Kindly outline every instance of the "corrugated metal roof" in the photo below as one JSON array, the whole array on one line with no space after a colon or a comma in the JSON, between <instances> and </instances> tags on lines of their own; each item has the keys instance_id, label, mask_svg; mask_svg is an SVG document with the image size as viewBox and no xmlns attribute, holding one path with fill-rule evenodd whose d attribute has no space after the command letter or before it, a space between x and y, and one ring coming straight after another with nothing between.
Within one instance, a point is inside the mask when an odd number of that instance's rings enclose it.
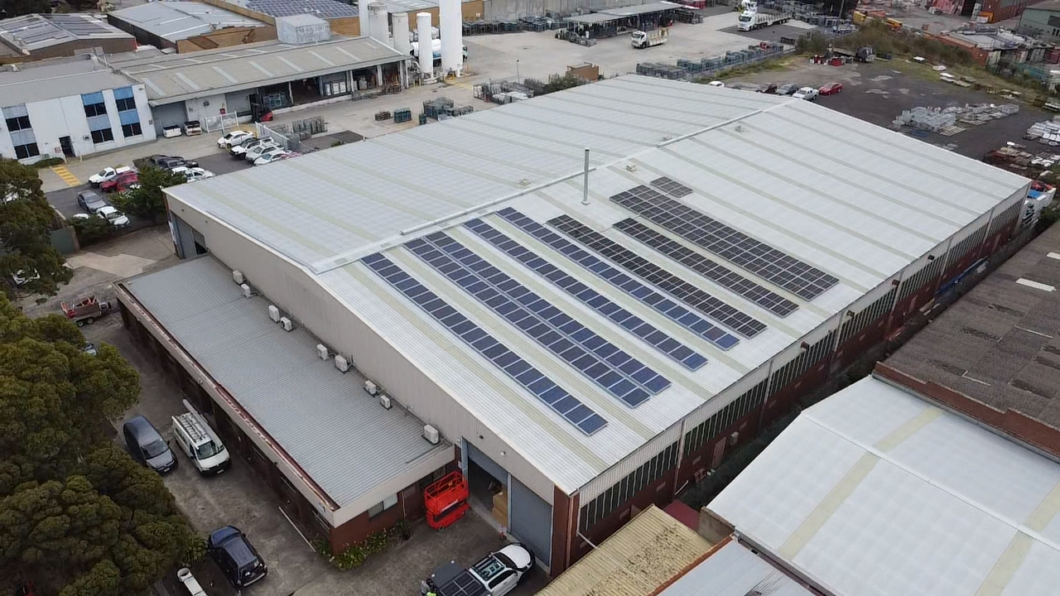
<instances>
[{"instance_id":1,"label":"corrugated metal roof","mask_svg":"<svg viewBox=\"0 0 1060 596\"><path fill-rule=\"evenodd\" d=\"M1057 398L1060 385L1060 342L1055 333L1057 319L1060 315L1060 294L1017 283L1021 278L1060 288L1060 227L1054 226L1017 253L978 284L887 360L887 365L919 379L949 387L1001 411L1014 410L1060 430L1060 402Z\"/></svg>"},{"instance_id":2,"label":"corrugated metal roof","mask_svg":"<svg viewBox=\"0 0 1060 596\"><path fill-rule=\"evenodd\" d=\"M837 596L969 596L987 594L1003 596L1055 595L1060 576L1060 465L960 417L936 408L897 387L868 377L802 413L709 507L745 538L789 563Z\"/></svg>"},{"instance_id":3,"label":"corrugated metal roof","mask_svg":"<svg viewBox=\"0 0 1060 596\"><path fill-rule=\"evenodd\" d=\"M359 68L398 62L409 58L392 48L366 37L356 38L335 38L328 42L306 45L290 45L275 41L196 52L191 55L176 54L147 60L129 60L120 65L121 72L143 83L151 105L161 105L198 97L202 97L251 88L267 84L276 84Z\"/></svg>"},{"instance_id":4,"label":"corrugated metal roof","mask_svg":"<svg viewBox=\"0 0 1060 596\"><path fill-rule=\"evenodd\" d=\"M660 592L657 596L814 596L814 593L800 585L737 541L730 541Z\"/></svg>"},{"instance_id":5,"label":"corrugated metal roof","mask_svg":"<svg viewBox=\"0 0 1060 596\"><path fill-rule=\"evenodd\" d=\"M657 588L675 576L710 550L711 544L694 532L652 505L640 513L628 523L539 592L536 596L647 596L655 593Z\"/></svg>"},{"instance_id":6,"label":"corrugated metal roof","mask_svg":"<svg viewBox=\"0 0 1060 596\"><path fill-rule=\"evenodd\" d=\"M5 44L18 51L25 50L30 52L55 45L83 39L101 39L132 38L129 34L110 25L105 21L88 14L51 14L47 15L29 14L0 21L0 43Z\"/></svg>"},{"instance_id":7,"label":"corrugated metal roof","mask_svg":"<svg viewBox=\"0 0 1060 596\"><path fill-rule=\"evenodd\" d=\"M673 424L990 209L1025 188L1025 179L804 101L637 76L626 76L325 151L169 190L174 197L213 216L317 274L317 280L451 394L453 398L566 491L575 490ZM680 201L839 279L839 283L811 302L761 281L800 306L792 315L780 317L613 229L614 223L634 215L607 198L665 175L693 189ZM500 269L671 380L673 385L632 411L400 247L395 246L436 229L445 229ZM511 206L539 223L567 213L649 261L696 284L724 303L764 323L768 329L724 352L491 213ZM607 419L609 425L588 438L356 261L362 257L381 250L481 327L491 329L519 354ZM710 363L693 372L676 365L624 330L459 225L479 216L599 293L707 357ZM590 205L580 205L584 147L591 146Z\"/></svg>"},{"instance_id":8,"label":"corrugated metal roof","mask_svg":"<svg viewBox=\"0 0 1060 596\"><path fill-rule=\"evenodd\" d=\"M444 442L435 447L421 437L422 423L398 409L385 410L374 399L366 399L362 389L364 379L352 372L343 374L315 355L317 340L301 328L288 333L268 318L267 302L260 297L244 298L239 287L231 281L231 271L209 256L123 282L126 288L151 312L174 338L239 402L332 499L342 507L389 479L399 475L438 450L451 448Z\"/></svg>"},{"instance_id":9,"label":"corrugated metal roof","mask_svg":"<svg viewBox=\"0 0 1060 596\"><path fill-rule=\"evenodd\" d=\"M152 2L119 10L109 13L110 17L123 21L154 35L173 42L228 27L264 27L265 23L210 5L193 2L165 1L163 2Z\"/></svg>"},{"instance_id":10,"label":"corrugated metal roof","mask_svg":"<svg viewBox=\"0 0 1060 596\"><path fill-rule=\"evenodd\" d=\"M137 84L133 79L112 71L91 57L85 57L89 59L79 59L47 65L24 65L16 72L8 71L0 72L0 106L4 107L111 89L126 87Z\"/></svg>"}]
</instances>

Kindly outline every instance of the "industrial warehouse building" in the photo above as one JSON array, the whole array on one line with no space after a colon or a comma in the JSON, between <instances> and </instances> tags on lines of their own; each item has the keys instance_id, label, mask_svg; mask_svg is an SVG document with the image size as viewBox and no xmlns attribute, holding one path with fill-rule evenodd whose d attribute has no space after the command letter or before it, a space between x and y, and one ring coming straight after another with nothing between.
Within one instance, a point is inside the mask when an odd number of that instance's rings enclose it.
<instances>
[{"instance_id":1,"label":"industrial warehouse building","mask_svg":"<svg viewBox=\"0 0 1060 596\"><path fill-rule=\"evenodd\" d=\"M30 163L46 157L77 157L153 140L156 136L144 86L133 79L112 71L93 55L85 55L66 62L22 65L17 71L0 72L0 102L4 123L0 130L0 156Z\"/></svg>"},{"instance_id":2,"label":"industrial warehouse building","mask_svg":"<svg viewBox=\"0 0 1060 596\"><path fill-rule=\"evenodd\" d=\"M493 513L557 575L649 504L664 505L835 371L842 369L933 298L937 288L1004 243L1011 236L1029 186L1025 179L801 100L643 77L625 76L470 115L167 191L176 253L194 261L123 284L119 292L126 323L222 412L312 514L337 548L362 537L399 505L416 509L416 490L439 472L432 447L450 451L479 501L506 499ZM361 377L316 365L318 343L384 389L394 409L440 440L381 454L340 448L336 437L370 446L376 424L351 411L365 403L383 409L361 389ZM329 375L352 404L340 410L287 378ZM308 407L342 429L315 432L292 415ZM371 466L374 457L384 462L375 478L344 479L341 466ZM267 305L275 305L301 339L272 323ZM584 148L589 147L588 188L583 185ZM210 314L222 306L239 312L226 318ZM261 326L257 336L238 326Z\"/></svg>"},{"instance_id":3,"label":"industrial warehouse building","mask_svg":"<svg viewBox=\"0 0 1060 596\"><path fill-rule=\"evenodd\" d=\"M148 3L130 7L108 13L107 17L110 24L135 36L138 42L161 49L171 49L184 53L276 39L277 34L275 26L213 6L196 2L166 1Z\"/></svg>"},{"instance_id":4,"label":"industrial warehouse building","mask_svg":"<svg viewBox=\"0 0 1060 596\"><path fill-rule=\"evenodd\" d=\"M1002 436L976 422L935 406L910 389L870 376L805 411L708 506L710 513L733 525L741 541L824 593L833 596L984 596L1050 596L1057 593L1060 570L1060 464Z\"/></svg>"},{"instance_id":5,"label":"industrial warehouse building","mask_svg":"<svg viewBox=\"0 0 1060 596\"><path fill-rule=\"evenodd\" d=\"M105 21L89 14L30 14L0 20L0 64L29 62L52 58L72 56L83 51L110 53L133 51L137 45L133 36L110 25Z\"/></svg>"}]
</instances>

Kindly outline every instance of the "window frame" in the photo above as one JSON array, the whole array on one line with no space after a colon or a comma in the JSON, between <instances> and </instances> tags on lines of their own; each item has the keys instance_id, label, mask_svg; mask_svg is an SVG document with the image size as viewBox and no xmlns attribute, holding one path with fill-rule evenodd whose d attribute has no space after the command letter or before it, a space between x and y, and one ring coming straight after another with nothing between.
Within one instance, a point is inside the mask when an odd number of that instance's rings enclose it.
<instances>
[{"instance_id":1,"label":"window frame","mask_svg":"<svg viewBox=\"0 0 1060 596\"><path fill-rule=\"evenodd\" d=\"M16 157L16 159L27 159L33 157L39 156L40 154L39 148L37 142L14 146ZM24 155L20 154L20 149L24 149ZM32 152L28 149L28 148L32 148Z\"/></svg>"},{"instance_id":2,"label":"window frame","mask_svg":"<svg viewBox=\"0 0 1060 596\"><path fill-rule=\"evenodd\" d=\"M87 118L104 115L107 114L106 106L105 102L101 102L97 103L84 105L84 110Z\"/></svg>"},{"instance_id":3,"label":"window frame","mask_svg":"<svg viewBox=\"0 0 1060 596\"><path fill-rule=\"evenodd\" d=\"M113 129L109 127L91 131L91 136L93 144L100 144L114 141ZM101 140L97 140L97 133ZM110 138L105 138L108 134Z\"/></svg>"},{"instance_id":4,"label":"window frame","mask_svg":"<svg viewBox=\"0 0 1060 596\"><path fill-rule=\"evenodd\" d=\"M17 132L23 130L28 130L33 129L28 115L24 115L22 116L18 116L7 118L5 118L5 126L9 132ZM26 124L22 125L22 120L24 120ZM14 122L14 125L11 123Z\"/></svg>"},{"instance_id":5,"label":"window frame","mask_svg":"<svg viewBox=\"0 0 1060 596\"><path fill-rule=\"evenodd\" d=\"M133 122L133 123L121 125L123 137L126 138L138 136L142 136L143 134L142 127L140 122ZM136 131L134 133L132 127L136 127ZM130 129L127 134L126 129Z\"/></svg>"}]
</instances>

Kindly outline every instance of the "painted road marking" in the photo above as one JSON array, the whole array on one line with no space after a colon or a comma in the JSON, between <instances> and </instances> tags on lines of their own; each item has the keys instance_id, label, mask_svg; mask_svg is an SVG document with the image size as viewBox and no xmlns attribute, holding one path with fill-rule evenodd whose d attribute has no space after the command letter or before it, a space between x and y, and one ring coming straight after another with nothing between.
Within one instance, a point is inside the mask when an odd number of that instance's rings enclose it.
<instances>
[{"instance_id":1,"label":"painted road marking","mask_svg":"<svg viewBox=\"0 0 1060 596\"><path fill-rule=\"evenodd\" d=\"M51 167L51 170L57 174L68 186L73 187L80 186L81 182L63 165Z\"/></svg>"}]
</instances>

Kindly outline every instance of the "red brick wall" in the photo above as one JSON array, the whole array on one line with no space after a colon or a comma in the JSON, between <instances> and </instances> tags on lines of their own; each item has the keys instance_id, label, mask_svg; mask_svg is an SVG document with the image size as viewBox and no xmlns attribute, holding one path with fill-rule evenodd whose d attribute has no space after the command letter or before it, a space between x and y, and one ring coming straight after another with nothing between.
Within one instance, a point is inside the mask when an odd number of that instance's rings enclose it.
<instances>
[{"instance_id":1,"label":"red brick wall","mask_svg":"<svg viewBox=\"0 0 1060 596\"><path fill-rule=\"evenodd\" d=\"M553 532L552 536L550 570L553 577L557 576L567 568L567 556L572 534L576 529L576 515L571 515L572 500L556 486L554 492L552 509L553 513ZM573 502L577 502L577 496L575 496Z\"/></svg>"},{"instance_id":2,"label":"red brick wall","mask_svg":"<svg viewBox=\"0 0 1060 596\"><path fill-rule=\"evenodd\" d=\"M1060 458L1060 430L1028 417L1020 412L1009 410L1001 411L954 390L936 383L923 381L893 368L883 363L877 363L874 375L910 389L920 395L985 424L1055 456Z\"/></svg>"},{"instance_id":3,"label":"red brick wall","mask_svg":"<svg viewBox=\"0 0 1060 596\"><path fill-rule=\"evenodd\" d=\"M885 312L882 316L862 329L859 333L853 336L843 343L839 345L832 359L831 370L837 372L843 369L863 354L865 350L881 341L886 333L890 319L890 313Z\"/></svg>"},{"instance_id":4,"label":"red brick wall","mask_svg":"<svg viewBox=\"0 0 1060 596\"><path fill-rule=\"evenodd\" d=\"M367 511L332 530L330 537L330 541L333 552L341 552L351 545L363 541L371 533L389 528L398 522L403 516L403 499L402 494L398 492L398 501L396 505L384 511L374 518L370 519Z\"/></svg>"},{"instance_id":5,"label":"red brick wall","mask_svg":"<svg viewBox=\"0 0 1060 596\"><path fill-rule=\"evenodd\" d=\"M677 488L690 484L695 483L695 475L697 471L705 472L710 470L715 447L719 443L728 441L730 435L734 432L739 432L739 438L735 446L726 446L726 452L753 440L757 435L762 414L761 406L749 412L726 428L721 430L716 437L706 442L698 449L683 457L677 475Z\"/></svg>"}]
</instances>

